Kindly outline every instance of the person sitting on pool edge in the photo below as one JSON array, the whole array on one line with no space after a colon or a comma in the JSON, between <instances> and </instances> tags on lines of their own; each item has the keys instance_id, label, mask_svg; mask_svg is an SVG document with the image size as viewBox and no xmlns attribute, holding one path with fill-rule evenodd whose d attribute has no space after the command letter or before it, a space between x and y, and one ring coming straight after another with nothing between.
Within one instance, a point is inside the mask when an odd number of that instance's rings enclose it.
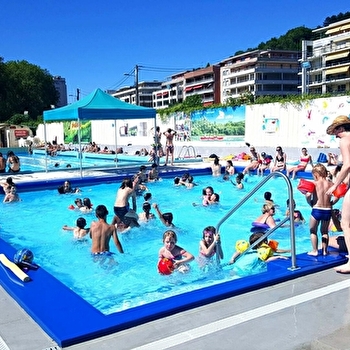
<instances>
[{"instance_id":1,"label":"person sitting on pool edge","mask_svg":"<svg viewBox=\"0 0 350 350\"><path fill-rule=\"evenodd\" d=\"M20 160L18 156L12 151L9 151L7 154L7 158L8 172L12 173L16 173L20 172Z\"/></svg>"},{"instance_id":2,"label":"person sitting on pool edge","mask_svg":"<svg viewBox=\"0 0 350 350\"><path fill-rule=\"evenodd\" d=\"M287 168L286 175L288 178L292 172L292 180L294 180L297 173L298 172L303 172L305 171L308 164L310 164L312 168L313 166L313 161L311 155L309 155L307 150L304 146L301 151L302 151L300 158L299 164L288 169Z\"/></svg>"},{"instance_id":3,"label":"person sitting on pool edge","mask_svg":"<svg viewBox=\"0 0 350 350\"><path fill-rule=\"evenodd\" d=\"M158 216L163 224L168 227L172 227L176 226L173 224L173 214L170 212L165 213L163 214L160 210L158 204L154 203L153 202L153 207L156 211L158 215Z\"/></svg>"},{"instance_id":4,"label":"person sitting on pool edge","mask_svg":"<svg viewBox=\"0 0 350 350\"><path fill-rule=\"evenodd\" d=\"M98 221L92 221L90 229L90 238L92 239L91 254L96 258L100 256L110 257L111 255L109 243L112 237L116 247L120 253L124 253L123 248L118 238L115 225L109 224L106 221L108 213L107 208L103 205L98 205L95 210L95 214Z\"/></svg>"}]
</instances>

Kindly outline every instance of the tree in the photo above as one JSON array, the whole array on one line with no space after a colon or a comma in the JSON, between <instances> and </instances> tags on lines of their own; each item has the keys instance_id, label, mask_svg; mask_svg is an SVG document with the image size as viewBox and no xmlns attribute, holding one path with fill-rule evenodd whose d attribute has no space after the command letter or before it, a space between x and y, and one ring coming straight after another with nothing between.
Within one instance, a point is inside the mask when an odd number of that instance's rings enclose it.
<instances>
[{"instance_id":1,"label":"tree","mask_svg":"<svg viewBox=\"0 0 350 350\"><path fill-rule=\"evenodd\" d=\"M9 61L2 65L0 61L0 78L4 79L4 91L1 90L2 83L0 86L0 121L6 121L16 114L22 114L27 111L30 119L34 121L38 119L38 116L41 116L44 110L50 109L50 106L56 104L58 100L58 94L55 88L52 76L45 70L35 65L31 64L26 61Z\"/></svg>"},{"instance_id":2,"label":"tree","mask_svg":"<svg viewBox=\"0 0 350 350\"><path fill-rule=\"evenodd\" d=\"M350 18L350 12L345 12L347 13L340 13L337 15L332 15L331 17L327 17L323 23L324 28L325 27L333 23Z\"/></svg>"},{"instance_id":3,"label":"tree","mask_svg":"<svg viewBox=\"0 0 350 350\"><path fill-rule=\"evenodd\" d=\"M202 101L202 97L199 95L193 95L188 97L183 101L182 105L185 109L188 108L192 108L201 107L203 106Z\"/></svg>"}]
</instances>

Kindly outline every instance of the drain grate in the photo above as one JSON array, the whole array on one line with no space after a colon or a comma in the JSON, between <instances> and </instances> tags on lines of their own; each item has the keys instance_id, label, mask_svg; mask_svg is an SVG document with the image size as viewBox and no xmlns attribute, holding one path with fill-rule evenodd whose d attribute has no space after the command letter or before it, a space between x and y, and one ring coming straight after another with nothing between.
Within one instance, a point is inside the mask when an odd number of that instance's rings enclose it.
<instances>
[{"instance_id":1,"label":"drain grate","mask_svg":"<svg viewBox=\"0 0 350 350\"><path fill-rule=\"evenodd\" d=\"M1 336L0 337L0 350L10 350L9 348Z\"/></svg>"},{"instance_id":2,"label":"drain grate","mask_svg":"<svg viewBox=\"0 0 350 350\"><path fill-rule=\"evenodd\" d=\"M61 350L61 348L57 346L51 346L53 347L49 347L42 350Z\"/></svg>"}]
</instances>

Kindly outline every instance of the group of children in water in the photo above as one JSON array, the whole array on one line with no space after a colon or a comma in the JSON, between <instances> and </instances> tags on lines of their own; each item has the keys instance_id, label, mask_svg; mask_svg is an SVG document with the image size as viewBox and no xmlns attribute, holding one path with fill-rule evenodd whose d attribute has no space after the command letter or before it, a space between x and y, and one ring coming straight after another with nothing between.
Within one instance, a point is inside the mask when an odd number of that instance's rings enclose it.
<instances>
[{"instance_id":1,"label":"group of children in water","mask_svg":"<svg viewBox=\"0 0 350 350\"><path fill-rule=\"evenodd\" d=\"M339 215L334 217L332 207L340 198L331 198L326 191L332 186L332 182L328 179L328 173L325 166L320 163L314 166L312 170L314 188L313 192L304 192L306 201L312 208L310 223L310 232L312 248L308 255L318 256L318 240L317 231L320 224L320 228L322 239L322 254L327 256L328 252L330 222L334 219L334 225L340 230ZM127 213L122 221L115 217L112 223L116 228L116 232L123 232L132 227L139 226L138 221L148 222L156 216L151 212L152 206L163 224L170 228L174 227L172 213L162 213L158 205L149 201L152 194L143 192L147 189L145 182L150 181L157 181L159 177L157 166L153 164L150 172L146 175L146 166L141 166L139 171L134 177L134 184L135 192L139 195L144 194L144 202L142 206L143 211L127 221ZM257 252L256 258L266 262L286 257L280 254L282 250L278 250L275 240L271 244L265 236L265 229L255 229L242 248L242 242L238 246L229 263L233 264L251 245L253 251ZM159 251L159 261L164 258L173 260L173 269L182 272L189 272L189 262L195 259L193 255L177 244L177 235L173 229L168 229L163 235L163 246ZM223 256L220 241L220 236L213 226L208 226L203 231L199 246L199 255L198 262L201 267L208 265L217 253L222 260ZM265 202L262 209L262 214L255 222L272 228L277 225L273 217L275 211L275 205L269 192L265 192ZM90 234L90 228L86 228L86 218L78 217L75 227L63 226L64 230L73 231L73 237L79 240ZM192 204L206 206L218 203L220 198L219 194L214 192L213 187L207 186L203 191L201 204ZM72 209L76 209L85 214L93 211L92 204L89 198L77 198ZM190 189L197 185L194 181L194 177L187 172L181 177L175 177L174 186L184 186ZM5 192L5 201L11 201L16 195L16 187L11 178L7 178L6 183L2 184ZM68 180L59 189L59 193L77 193L81 190L72 187ZM294 222L305 221L301 212L296 210L294 200ZM240 173L236 176L235 186L241 188L244 175ZM229 163L224 175L231 176ZM289 209L289 199L286 205ZM289 215L288 209L285 215ZM131 224L132 221L138 225ZM284 249L283 253L289 251Z\"/></svg>"}]
</instances>

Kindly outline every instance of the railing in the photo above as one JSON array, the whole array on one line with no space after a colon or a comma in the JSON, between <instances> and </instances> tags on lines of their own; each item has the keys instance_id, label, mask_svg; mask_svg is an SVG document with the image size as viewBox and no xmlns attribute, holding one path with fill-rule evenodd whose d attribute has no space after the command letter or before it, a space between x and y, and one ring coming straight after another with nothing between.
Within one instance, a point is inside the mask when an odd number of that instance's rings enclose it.
<instances>
[{"instance_id":1,"label":"railing","mask_svg":"<svg viewBox=\"0 0 350 350\"><path fill-rule=\"evenodd\" d=\"M298 269L296 262L295 234L294 215L294 207L293 190L292 185L289 178L284 174L280 172L272 172L267 176L243 198L222 218L219 222L216 227L216 232L218 232L222 224L238 209L272 178L278 176L282 177L286 182L288 188L289 202L289 216L283 219L273 228L267 231L261 238L248 248L248 250L241 254L241 256L253 248L286 222L289 220L290 222L290 231L291 253L291 266L289 269L292 271ZM220 257L216 253L218 265L220 262Z\"/></svg>"},{"instance_id":2,"label":"railing","mask_svg":"<svg viewBox=\"0 0 350 350\"><path fill-rule=\"evenodd\" d=\"M192 146L186 146L184 145L181 149L178 156L179 159L184 158L196 158L196 152L194 147ZM192 150L192 154L191 156L191 152Z\"/></svg>"}]
</instances>

